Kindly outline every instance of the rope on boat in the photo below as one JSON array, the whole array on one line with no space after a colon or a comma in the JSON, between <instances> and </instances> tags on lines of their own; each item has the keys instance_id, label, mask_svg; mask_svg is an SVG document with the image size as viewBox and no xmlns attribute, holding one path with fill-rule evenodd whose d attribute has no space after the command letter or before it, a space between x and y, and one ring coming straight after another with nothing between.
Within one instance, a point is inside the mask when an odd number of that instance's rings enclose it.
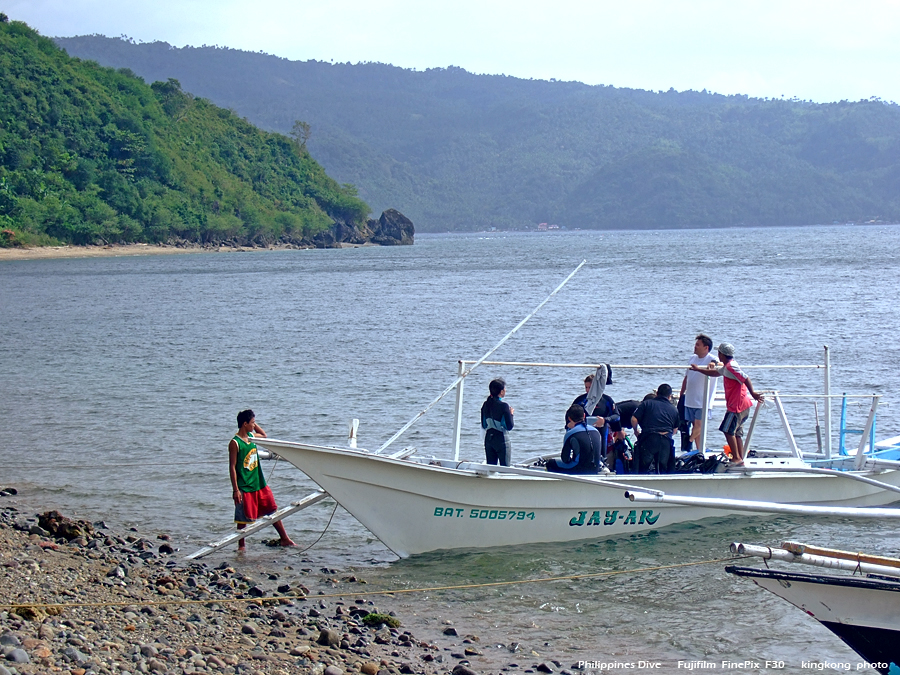
<instances>
[{"instance_id":1,"label":"rope on boat","mask_svg":"<svg viewBox=\"0 0 900 675\"><path fill-rule=\"evenodd\" d=\"M736 555L731 557L626 570L620 570L583 574L492 582L426 587L421 588L367 591L354 591L308 596L300 594L275 596L270 598L210 598L203 600L187 600L183 599L152 601L134 601L66 603L0 603L0 607L14 611L18 609L43 609L48 608L63 609L83 607L137 607L148 606L249 603L260 604L270 604L293 600L355 597L386 595L390 596L404 594L497 587L560 581L567 581L585 579L596 579L627 574L635 574L738 561L756 557L744 555Z\"/></svg>"}]
</instances>

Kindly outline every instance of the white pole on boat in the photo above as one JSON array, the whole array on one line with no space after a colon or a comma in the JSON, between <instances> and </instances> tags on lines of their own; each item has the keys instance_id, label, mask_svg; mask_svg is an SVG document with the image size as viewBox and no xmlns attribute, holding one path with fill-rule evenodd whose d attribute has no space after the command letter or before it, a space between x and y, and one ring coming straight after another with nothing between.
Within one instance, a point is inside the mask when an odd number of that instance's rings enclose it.
<instances>
[{"instance_id":1,"label":"white pole on boat","mask_svg":"<svg viewBox=\"0 0 900 675\"><path fill-rule=\"evenodd\" d=\"M837 478L859 482L871 485L885 491L900 493L900 487L886 482L873 479L858 473L839 470L830 468L777 466L745 466L738 469L746 473L768 472L809 474L829 475Z\"/></svg>"},{"instance_id":2,"label":"white pole on boat","mask_svg":"<svg viewBox=\"0 0 900 675\"><path fill-rule=\"evenodd\" d=\"M743 445L744 459L749 455L749 453L752 437L757 421L761 407L761 403L757 402L751 420Z\"/></svg>"},{"instance_id":3,"label":"white pole on boat","mask_svg":"<svg viewBox=\"0 0 900 675\"><path fill-rule=\"evenodd\" d=\"M869 442L880 398L880 395L873 395L872 402L868 418L865 426L861 434L860 442L857 451L855 465L855 470L861 470L864 464L866 456L864 452L865 446ZM874 447L870 447L870 452L874 452Z\"/></svg>"},{"instance_id":4,"label":"white pole on boat","mask_svg":"<svg viewBox=\"0 0 900 675\"><path fill-rule=\"evenodd\" d=\"M860 560L851 560L804 553L796 554L787 550L762 546L745 544L735 542L730 545L731 552L738 555L745 555L777 560L786 562L803 564L832 569L837 569L868 574L877 574L894 577L900 576L900 571L895 567L871 563Z\"/></svg>"},{"instance_id":5,"label":"white pole on boat","mask_svg":"<svg viewBox=\"0 0 900 675\"><path fill-rule=\"evenodd\" d=\"M825 459L831 459L832 455L832 421L831 402L830 357L830 351L828 345L824 345L824 386L825 402L824 406L825 438Z\"/></svg>"},{"instance_id":6,"label":"white pole on boat","mask_svg":"<svg viewBox=\"0 0 900 675\"><path fill-rule=\"evenodd\" d=\"M698 450L702 453L707 452L707 437L709 417L709 395L712 377L704 377L703 404L701 418L702 422L701 433Z\"/></svg>"},{"instance_id":7,"label":"white pole on boat","mask_svg":"<svg viewBox=\"0 0 900 675\"><path fill-rule=\"evenodd\" d=\"M813 401L814 405L815 421L815 429L817 441L817 446L819 455L822 455L823 451L823 443L822 439L821 428L819 418L817 401Z\"/></svg>"},{"instance_id":8,"label":"white pole on boat","mask_svg":"<svg viewBox=\"0 0 900 675\"><path fill-rule=\"evenodd\" d=\"M554 296L562 289L588 261L584 260L534 309L534 310L523 319L492 348L477 361L471 367L456 378L444 391L422 410L418 413L379 448L375 454L380 454L416 422L420 418L458 385L521 328Z\"/></svg>"},{"instance_id":9,"label":"white pole on boat","mask_svg":"<svg viewBox=\"0 0 900 675\"><path fill-rule=\"evenodd\" d=\"M773 395L774 402L785 432L792 455L797 458L802 459L802 454L797 444L793 434L782 403L777 391L775 391Z\"/></svg>"},{"instance_id":10,"label":"white pole on boat","mask_svg":"<svg viewBox=\"0 0 900 675\"><path fill-rule=\"evenodd\" d=\"M462 420L463 402L465 369L465 365L461 359L458 363L458 383L456 389L455 416L454 443L454 461L458 461L460 449Z\"/></svg>"},{"instance_id":11,"label":"white pole on boat","mask_svg":"<svg viewBox=\"0 0 900 675\"><path fill-rule=\"evenodd\" d=\"M789 504L772 502L717 498L679 496L628 491L624 494L631 502L652 502L686 506L693 506L728 511L742 511L797 515L852 517L859 518L886 518L891 519L900 518L900 508L862 507L847 507Z\"/></svg>"},{"instance_id":12,"label":"white pole on boat","mask_svg":"<svg viewBox=\"0 0 900 675\"><path fill-rule=\"evenodd\" d=\"M351 449L357 449L357 434L359 423L359 419L350 419L349 429L348 446Z\"/></svg>"}]
</instances>

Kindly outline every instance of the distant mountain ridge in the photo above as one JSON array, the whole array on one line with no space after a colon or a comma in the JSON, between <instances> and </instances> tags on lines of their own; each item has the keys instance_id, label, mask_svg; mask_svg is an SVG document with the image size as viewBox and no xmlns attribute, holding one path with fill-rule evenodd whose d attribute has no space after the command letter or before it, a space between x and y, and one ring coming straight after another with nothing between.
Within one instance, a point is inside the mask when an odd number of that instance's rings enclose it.
<instances>
[{"instance_id":1,"label":"distant mountain ridge","mask_svg":"<svg viewBox=\"0 0 900 675\"><path fill-rule=\"evenodd\" d=\"M309 152L340 182L352 183L376 212L391 205L412 218L418 231L526 227L545 221L573 228L641 228L791 225L872 220L900 221L900 106L873 101L822 104L674 91L659 93L575 83L474 75L458 68L413 71L376 63L354 65L290 61L273 56L214 47L176 48L161 42L140 44L98 35L56 39L72 55L117 68L128 68L148 81L178 79L185 89L231 109L261 127L288 133L297 119L310 123Z\"/></svg>"}]
</instances>

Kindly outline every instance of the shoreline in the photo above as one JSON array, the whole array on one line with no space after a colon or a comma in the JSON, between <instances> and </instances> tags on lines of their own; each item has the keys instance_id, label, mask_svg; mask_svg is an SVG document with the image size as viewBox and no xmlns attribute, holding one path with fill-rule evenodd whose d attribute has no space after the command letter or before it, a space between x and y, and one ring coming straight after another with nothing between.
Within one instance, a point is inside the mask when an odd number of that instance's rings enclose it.
<instances>
[{"instance_id":1,"label":"shoreline","mask_svg":"<svg viewBox=\"0 0 900 675\"><path fill-rule=\"evenodd\" d=\"M142 244L130 244L74 246L63 246L0 248L0 262L8 260L30 260L109 257L209 253L228 253L293 250L306 250L316 247L306 247L290 244L279 244L266 247L232 246L213 246L195 245L185 246ZM342 243L336 248L356 248L378 246L378 244L354 244Z\"/></svg>"},{"instance_id":2,"label":"shoreline","mask_svg":"<svg viewBox=\"0 0 900 675\"><path fill-rule=\"evenodd\" d=\"M435 616L427 601L367 588L365 579L333 569L313 570L314 562L275 547L267 561L243 561L240 555L216 565L184 560L176 544L165 532L116 531L102 521L73 520L54 512L33 513L33 500L0 492L0 628L6 660L0 667L0 674L34 675L52 671L75 675L147 673L273 675L300 672L316 675L407 675L467 675L528 667L543 672L559 672L561 663L497 648L494 637L482 639Z\"/></svg>"}]
</instances>

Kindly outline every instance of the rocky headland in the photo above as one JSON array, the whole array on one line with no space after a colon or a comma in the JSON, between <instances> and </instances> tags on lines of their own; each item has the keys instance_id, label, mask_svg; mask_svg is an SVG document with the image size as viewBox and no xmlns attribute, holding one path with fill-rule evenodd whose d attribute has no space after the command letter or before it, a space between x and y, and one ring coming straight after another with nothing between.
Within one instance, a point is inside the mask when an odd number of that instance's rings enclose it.
<instances>
[{"instance_id":1,"label":"rocky headland","mask_svg":"<svg viewBox=\"0 0 900 675\"><path fill-rule=\"evenodd\" d=\"M78 246L50 246L40 247L0 246L0 260L144 255L207 252L229 252L267 250L412 245L414 241L415 231L413 223L401 213L390 208L377 219L369 219L364 227L337 220L331 228L311 238L284 236L274 241L262 241L238 239L203 243L189 240L175 239L163 244L117 244Z\"/></svg>"}]
</instances>

